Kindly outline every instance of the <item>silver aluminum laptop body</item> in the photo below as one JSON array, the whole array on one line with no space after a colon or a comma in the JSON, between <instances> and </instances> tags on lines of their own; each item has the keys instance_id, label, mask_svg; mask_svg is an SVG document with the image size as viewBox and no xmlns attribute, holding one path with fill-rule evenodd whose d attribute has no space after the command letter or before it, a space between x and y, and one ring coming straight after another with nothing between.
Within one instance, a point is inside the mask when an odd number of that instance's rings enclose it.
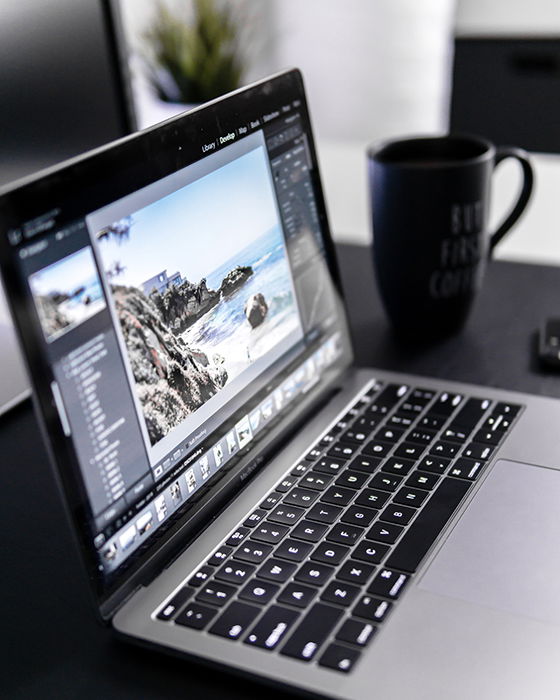
<instances>
[{"instance_id":1,"label":"silver aluminum laptop body","mask_svg":"<svg viewBox=\"0 0 560 700\"><path fill-rule=\"evenodd\" d=\"M549 399L448 382L353 368L302 83L298 72L289 71L5 190L0 197L0 260L6 292L23 346L47 441L101 618L130 641L181 654L305 694L331 698L557 698L556 669L560 653L557 542L560 536L559 402ZM494 420L500 406L519 406L508 429L479 470L448 472L440 479L463 483L466 494L401 593L395 587L382 605L392 608L368 643L340 641L336 625L317 649L307 645L300 660L281 653L294 630L276 626L260 649L249 641L255 627L225 637L159 617L171 600L277 488L319 444L326 454L331 429L358 409L364 417L383 387L396 386L404 398L416 386L433 402L456 396L455 417L470 396L489 409L476 428ZM333 666L320 665L330 644L349 653ZM356 617L336 602L327 608ZM359 597L366 596L370 580L359 585Z\"/></svg>"}]
</instances>

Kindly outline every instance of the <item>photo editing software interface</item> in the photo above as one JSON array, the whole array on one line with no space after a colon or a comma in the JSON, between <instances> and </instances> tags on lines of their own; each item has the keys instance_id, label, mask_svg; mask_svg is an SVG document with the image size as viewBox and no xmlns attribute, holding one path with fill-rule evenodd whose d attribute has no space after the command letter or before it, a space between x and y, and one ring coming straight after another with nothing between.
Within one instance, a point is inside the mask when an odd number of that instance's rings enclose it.
<instances>
[{"instance_id":1,"label":"photo editing software interface","mask_svg":"<svg viewBox=\"0 0 560 700\"><path fill-rule=\"evenodd\" d=\"M157 529L177 520L215 475L257 443L273 420L315 385L342 353L336 296L326 258L314 190L308 142L297 100L199 146L204 156L180 170L63 225L58 225L56 209L8 233L37 321L38 335L52 371L51 390L64 432L73 441L87 506L85 515L102 580L129 565Z\"/></svg>"}]
</instances>

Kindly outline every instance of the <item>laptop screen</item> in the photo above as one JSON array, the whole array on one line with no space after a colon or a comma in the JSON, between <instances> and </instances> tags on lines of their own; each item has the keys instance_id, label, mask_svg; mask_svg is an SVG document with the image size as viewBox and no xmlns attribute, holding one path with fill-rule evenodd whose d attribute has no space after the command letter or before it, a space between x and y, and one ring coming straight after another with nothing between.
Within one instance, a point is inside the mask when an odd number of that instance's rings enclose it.
<instances>
[{"instance_id":1,"label":"laptop screen","mask_svg":"<svg viewBox=\"0 0 560 700\"><path fill-rule=\"evenodd\" d=\"M99 593L107 594L150 553L161 536L193 513L224 475L259 451L262 436L348 360L349 350L339 296L332 274L326 224L312 139L299 74L294 70L79 159L2 197L3 264L8 296L21 300L14 308L58 466Z\"/></svg>"}]
</instances>

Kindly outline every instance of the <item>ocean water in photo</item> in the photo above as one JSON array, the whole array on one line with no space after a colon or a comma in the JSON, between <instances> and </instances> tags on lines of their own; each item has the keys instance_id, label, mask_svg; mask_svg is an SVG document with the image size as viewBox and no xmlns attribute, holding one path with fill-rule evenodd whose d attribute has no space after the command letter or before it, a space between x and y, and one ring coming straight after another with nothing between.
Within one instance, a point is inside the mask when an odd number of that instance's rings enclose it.
<instances>
[{"instance_id":1,"label":"ocean water in photo","mask_svg":"<svg viewBox=\"0 0 560 700\"><path fill-rule=\"evenodd\" d=\"M188 345L204 352L215 362L223 361L230 381L253 362L289 335L299 330L299 316L291 285L289 268L282 235L276 227L229 260L207 277L208 289L217 289L228 272L240 265L251 265L254 274L233 294L224 298L204 316L182 334ZM268 312L262 324L253 329L247 319L244 310L246 302L252 294L262 293L268 306Z\"/></svg>"}]
</instances>

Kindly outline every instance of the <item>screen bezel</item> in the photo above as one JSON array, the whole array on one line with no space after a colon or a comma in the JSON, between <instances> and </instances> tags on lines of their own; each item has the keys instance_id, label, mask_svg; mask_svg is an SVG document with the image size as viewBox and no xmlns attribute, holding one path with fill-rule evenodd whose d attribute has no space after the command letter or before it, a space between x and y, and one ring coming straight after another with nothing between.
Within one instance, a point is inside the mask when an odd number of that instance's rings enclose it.
<instances>
[{"instance_id":1,"label":"screen bezel","mask_svg":"<svg viewBox=\"0 0 560 700\"><path fill-rule=\"evenodd\" d=\"M0 193L0 264L7 296L23 348L34 391L34 398L57 479L64 493L64 500L92 586L99 613L103 619L108 619L123 600L158 571L162 563L196 536L214 513L242 487L240 475L261 466L270 452L293 427L294 418L303 414L352 361L351 343L344 315L337 319L342 336L342 354L295 410L281 420L269 436L240 459L233 469L171 528L154 542L135 566L109 587L100 584L94 552L83 521L84 494L78 477L79 465L64 432L50 391L48 365L36 340L38 330L29 309L26 290L18 273L13 249L8 243L7 232L13 227L60 205L68 216L72 216L72 196L87 190L93 212L97 201L104 201L102 173L112 172L111 195L115 199L180 169L202 157L197 149L204 140L235 125L249 113L271 111L284 103L299 101L312 163L312 178L329 271L336 291L341 298L342 293L320 180L317 159L301 74L294 69L269 78L151 128L120 140L20 182Z\"/></svg>"}]
</instances>

